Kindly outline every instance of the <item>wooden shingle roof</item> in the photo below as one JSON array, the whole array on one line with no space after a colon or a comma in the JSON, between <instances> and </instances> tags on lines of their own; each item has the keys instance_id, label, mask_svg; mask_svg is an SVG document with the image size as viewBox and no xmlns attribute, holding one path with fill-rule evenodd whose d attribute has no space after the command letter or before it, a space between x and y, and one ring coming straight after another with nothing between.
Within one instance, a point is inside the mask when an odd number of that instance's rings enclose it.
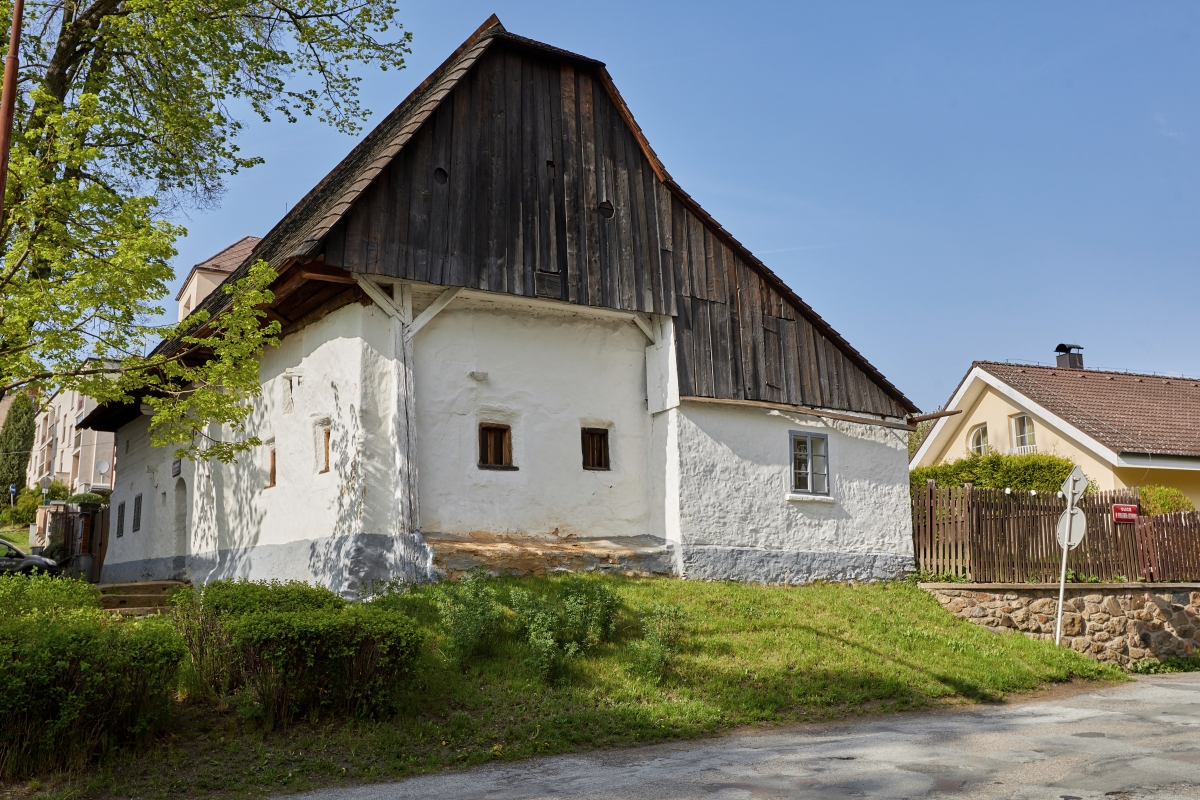
<instances>
[{"instance_id":1,"label":"wooden shingle roof","mask_svg":"<svg viewBox=\"0 0 1200 800\"><path fill-rule=\"evenodd\" d=\"M390 113L264 237L227 281L241 280L254 260L263 259L278 271L322 257L327 266L358 273L560 299L570 302L676 316L684 390L695 396L833 408L896 418L919 409L819 315L673 181L650 146L604 68L604 63L508 33L493 15ZM628 202L616 210L621 234L600 232L599 250L592 239L570 244L574 219L567 220L563 245L563 216L596 210L563 203L562 176L572 169L589 173L563 149L563 161L525 154L526 181L531 163L556 171L523 207L509 199L508 207L537 216L515 255L496 254L497 236L476 231L464 254L453 242L435 267L382 263L380 254L411 247L388 221L396 208L394 193L410 179L417 137L431 137L435 117L454 115L456 127L464 111L450 109L452 96L480 96L480 83L502 80L512 52L528 53L552 66L544 115L532 123L551 148L571 135L555 89L560 69L583 90L585 80L595 83L597 145L615 147L618 174L611 176L609 191L620 190ZM199 306L215 315L226 305L226 294L217 290ZM496 166L483 167L479 152L453 155L474 165L469 169L495 172ZM464 213L497 213L480 199ZM539 228L550 231L540 246L527 235ZM602 115L626 130L600 129ZM352 248L361 246L373 260L366 264ZM493 192L477 180L467 191ZM539 206L558 191L555 208ZM465 216L450 209L451 226ZM565 83L561 102L574 101ZM175 342L163 342L155 352L173 349ZM455 168L452 183L468 173ZM649 179L641 183L639 158ZM575 112L583 119L583 96ZM620 138L633 137L625 151ZM414 182L412 192L427 191ZM531 67L544 77L545 67Z\"/></svg>"}]
</instances>

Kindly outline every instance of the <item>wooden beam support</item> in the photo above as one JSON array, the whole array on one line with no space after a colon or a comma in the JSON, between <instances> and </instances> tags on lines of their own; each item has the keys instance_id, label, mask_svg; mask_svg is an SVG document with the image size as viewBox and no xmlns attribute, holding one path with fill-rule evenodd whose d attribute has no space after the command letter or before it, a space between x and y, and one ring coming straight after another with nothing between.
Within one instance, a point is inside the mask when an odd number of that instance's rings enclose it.
<instances>
[{"instance_id":1,"label":"wooden beam support","mask_svg":"<svg viewBox=\"0 0 1200 800\"><path fill-rule=\"evenodd\" d=\"M358 282L359 276L342 269L314 262L299 267L298 273L308 279L345 284L354 284Z\"/></svg>"},{"instance_id":2,"label":"wooden beam support","mask_svg":"<svg viewBox=\"0 0 1200 800\"><path fill-rule=\"evenodd\" d=\"M408 327L405 333L405 340L412 340L416 333L420 330L449 305L452 300L462 291L462 287L455 287L447 290L437 297L430 306L423 311Z\"/></svg>"},{"instance_id":3,"label":"wooden beam support","mask_svg":"<svg viewBox=\"0 0 1200 800\"><path fill-rule=\"evenodd\" d=\"M681 396L680 400L685 401L769 409L857 423L914 432L915 427L910 425L885 420L827 411L815 408L762 401L711 398L694 396Z\"/></svg>"},{"instance_id":4,"label":"wooden beam support","mask_svg":"<svg viewBox=\"0 0 1200 800\"><path fill-rule=\"evenodd\" d=\"M919 416L909 417L907 421L911 424L951 416L962 413L961 409L958 410L944 411Z\"/></svg>"},{"instance_id":5,"label":"wooden beam support","mask_svg":"<svg viewBox=\"0 0 1200 800\"><path fill-rule=\"evenodd\" d=\"M652 345L657 343L657 338L652 321L648 319L645 315L639 312L634 314L633 320Z\"/></svg>"},{"instance_id":6,"label":"wooden beam support","mask_svg":"<svg viewBox=\"0 0 1200 800\"><path fill-rule=\"evenodd\" d=\"M407 320L402 309L397 307L392 298L388 297L385 291L371 279L363 275L355 274L353 277L362 290L387 313L407 325L411 322L411 315Z\"/></svg>"}]
</instances>

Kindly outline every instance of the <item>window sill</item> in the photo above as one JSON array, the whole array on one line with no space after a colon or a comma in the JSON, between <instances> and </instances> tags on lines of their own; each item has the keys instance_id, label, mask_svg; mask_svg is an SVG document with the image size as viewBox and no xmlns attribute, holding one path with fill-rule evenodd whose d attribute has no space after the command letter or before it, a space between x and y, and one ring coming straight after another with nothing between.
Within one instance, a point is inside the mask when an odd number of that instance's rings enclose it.
<instances>
[{"instance_id":1,"label":"window sill","mask_svg":"<svg viewBox=\"0 0 1200 800\"><path fill-rule=\"evenodd\" d=\"M786 496L786 500L790 502L803 502L834 503L837 501L832 496L789 492Z\"/></svg>"},{"instance_id":2,"label":"window sill","mask_svg":"<svg viewBox=\"0 0 1200 800\"><path fill-rule=\"evenodd\" d=\"M482 470L499 471L518 471L519 467L508 465L490 465L478 464L478 468Z\"/></svg>"}]
</instances>

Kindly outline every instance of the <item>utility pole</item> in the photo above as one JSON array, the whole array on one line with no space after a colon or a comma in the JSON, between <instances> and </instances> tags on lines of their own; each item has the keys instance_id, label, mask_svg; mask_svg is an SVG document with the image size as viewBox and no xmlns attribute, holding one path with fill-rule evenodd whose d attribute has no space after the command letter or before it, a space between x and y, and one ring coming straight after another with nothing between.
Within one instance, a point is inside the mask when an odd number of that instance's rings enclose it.
<instances>
[{"instance_id":1,"label":"utility pole","mask_svg":"<svg viewBox=\"0 0 1200 800\"><path fill-rule=\"evenodd\" d=\"M9 50L5 60L2 93L0 97L0 224L3 220L4 202L14 120L16 95L18 89L19 51L23 12L23 0L15 0L10 38Z\"/></svg>"}]
</instances>

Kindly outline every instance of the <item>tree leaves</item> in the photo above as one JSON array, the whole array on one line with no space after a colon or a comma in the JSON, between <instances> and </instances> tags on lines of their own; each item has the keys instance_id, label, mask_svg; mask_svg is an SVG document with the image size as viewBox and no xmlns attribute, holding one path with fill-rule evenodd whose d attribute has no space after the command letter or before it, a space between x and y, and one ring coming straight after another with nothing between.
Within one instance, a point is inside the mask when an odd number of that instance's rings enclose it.
<instances>
[{"instance_id":1,"label":"tree leaves","mask_svg":"<svg viewBox=\"0 0 1200 800\"><path fill-rule=\"evenodd\" d=\"M263 160L241 152L235 142L241 127L232 110L238 107L263 119L314 114L343 131L356 132L366 111L359 106L353 64L401 68L410 37L396 22L393 0L214 0L94 0L90 3L38 2L27 4L17 114L0 239L5 259L0 270L0 389L79 390L101 401L145 401L153 408L152 445L175 446L177 457L231 459L259 441L243 436L250 401L259 394L258 358L264 347L276 344L280 326L262 313L275 273L261 261L228 291L229 307L214 320L197 313L179 326L154 323L173 273L174 242L187 231L169 220L184 206L208 206L220 197L226 177ZM152 352L159 340L176 344L171 351Z\"/></svg>"}]
</instances>

